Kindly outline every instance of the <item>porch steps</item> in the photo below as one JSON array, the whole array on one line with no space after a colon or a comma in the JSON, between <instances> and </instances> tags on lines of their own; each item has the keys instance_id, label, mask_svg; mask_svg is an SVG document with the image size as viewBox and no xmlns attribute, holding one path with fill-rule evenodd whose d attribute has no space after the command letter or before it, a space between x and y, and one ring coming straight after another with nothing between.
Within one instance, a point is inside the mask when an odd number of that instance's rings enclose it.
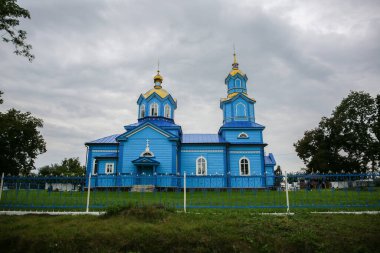
<instances>
[{"instance_id":1,"label":"porch steps","mask_svg":"<svg viewBox=\"0 0 380 253\"><path fill-rule=\"evenodd\" d=\"M154 185L133 185L131 189L131 192L153 192L155 187Z\"/></svg>"}]
</instances>

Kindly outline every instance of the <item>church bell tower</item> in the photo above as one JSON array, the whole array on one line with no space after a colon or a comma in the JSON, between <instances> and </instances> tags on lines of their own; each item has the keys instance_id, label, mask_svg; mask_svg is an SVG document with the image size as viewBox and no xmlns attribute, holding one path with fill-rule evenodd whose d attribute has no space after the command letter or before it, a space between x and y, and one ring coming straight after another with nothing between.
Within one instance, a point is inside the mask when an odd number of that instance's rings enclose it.
<instances>
[{"instance_id":1,"label":"church bell tower","mask_svg":"<svg viewBox=\"0 0 380 253\"><path fill-rule=\"evenodd\" d=\"M223 111L223 123L233 122L238 121L248 121L255 122L254 105L256 101L252 98L248 96L247 89L247 83L248 79L246 74L242 72L239 68L239 64L237 61L236 53L234 51L233 58L232 69L228 75L225 80L225 84L227 87L227 97L221 99L220 103L220 107Z\"/></svg>"}]
</instances>

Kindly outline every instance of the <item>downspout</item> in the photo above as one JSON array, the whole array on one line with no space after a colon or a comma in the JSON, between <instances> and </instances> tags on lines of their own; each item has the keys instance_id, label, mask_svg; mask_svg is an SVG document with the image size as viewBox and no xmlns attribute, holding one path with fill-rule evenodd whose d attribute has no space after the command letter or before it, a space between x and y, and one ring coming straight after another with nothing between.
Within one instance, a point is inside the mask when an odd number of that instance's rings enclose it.
<instances>
[{"instance_id":1,"label":"downspout","mask_svg":"<svg viewBox=\"0 0 380 253\"><path fill-rule=\"evenodd\" d=\"M85 174L85 179L86 177L85 181L85 185L84 188L87 184L87 187L89 182L88 181L87 171L88 167L88 157L89 149L88 145L85 144L86 148L86 158L85 167L86 165Z\"/></svg>"},{"instance_id":2,"label":"downspout","mask_svg":"<svg viewBox=\"0 0 380 253\"><path fill-rule=\"evenodd\" d=\"M227 176L227 187L230 188L231 186L231 176L230 165L229 148L230 144L228 142L226 145L226 166L227 174L226 172Z\"/></svg>"},{"instance_id":3,"label":"downspout","mask_svg":"<svg viewBox=\"0 0 380 253\"><path fill-rule=\"evenodd\" d=\"M265 163L265 156L264 147L262 147L262 155L263 163L262 161L263 167L263 177L264 175L263 179L264 177L263 184L264 182L264 187L267 187L267 177Z\"/></svg>"},{"instance_id":4,"label":"downspout","mask_svg":"<svg viewBox=\"0 0 380 253\"><path fill-rule=\"evenodd\" d=\"M87 175L88 161L88 155L89 149L88 145L85 144L86 148L86 159L85 164L86 168L85 175Z\"/></svg>"}]
</instances>

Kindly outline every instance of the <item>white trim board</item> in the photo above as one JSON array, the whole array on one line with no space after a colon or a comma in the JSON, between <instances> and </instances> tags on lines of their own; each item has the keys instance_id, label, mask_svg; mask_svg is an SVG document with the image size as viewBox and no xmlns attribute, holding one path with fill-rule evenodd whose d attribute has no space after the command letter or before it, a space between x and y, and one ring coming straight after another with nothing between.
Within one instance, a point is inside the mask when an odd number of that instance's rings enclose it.
<instances>
[{"instance_id":1,"label":"white trim board","mask_svg":"<svg viewBox=\"0 0 380 253\"><path fill-rule=\"evenodd\" d=\"M231 154L259 154L262 152L258 151L230 151Z\"/></svg>"},{"instance_id":2,"label":"white trim board","mask_svg":"<svg viewBox=\"0 0 380 253\"><path fill-rule=\"evenodd\" d=\"M172 137L171 136L163 132L158 129L155 128L150 125L147 125L145 126L140 129L139 129L132 133L128 134L123 137L128 138L129 138L129 137L134 135L139 132L149 127L150 128L164 136L168 138L168 137Z\"/></svg>"}]
</instances>

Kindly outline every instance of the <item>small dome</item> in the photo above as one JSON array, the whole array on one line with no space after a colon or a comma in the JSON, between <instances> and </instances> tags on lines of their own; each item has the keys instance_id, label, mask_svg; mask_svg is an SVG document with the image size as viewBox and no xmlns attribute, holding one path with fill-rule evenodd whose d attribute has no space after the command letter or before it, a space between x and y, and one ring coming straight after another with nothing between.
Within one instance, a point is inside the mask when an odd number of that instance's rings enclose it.
<instances>
[{"instance_id":1,"label":"small dome","mask_svg":"<svg viewBox=\"0 0 380 253\"><path fill-rule=\"evenodd\" d=\"M156 75L154 77L154 83L158 82L162 83L163 82L163 78L160 74L160 71L158 70Z\"/></svg>"}]
</instances>

